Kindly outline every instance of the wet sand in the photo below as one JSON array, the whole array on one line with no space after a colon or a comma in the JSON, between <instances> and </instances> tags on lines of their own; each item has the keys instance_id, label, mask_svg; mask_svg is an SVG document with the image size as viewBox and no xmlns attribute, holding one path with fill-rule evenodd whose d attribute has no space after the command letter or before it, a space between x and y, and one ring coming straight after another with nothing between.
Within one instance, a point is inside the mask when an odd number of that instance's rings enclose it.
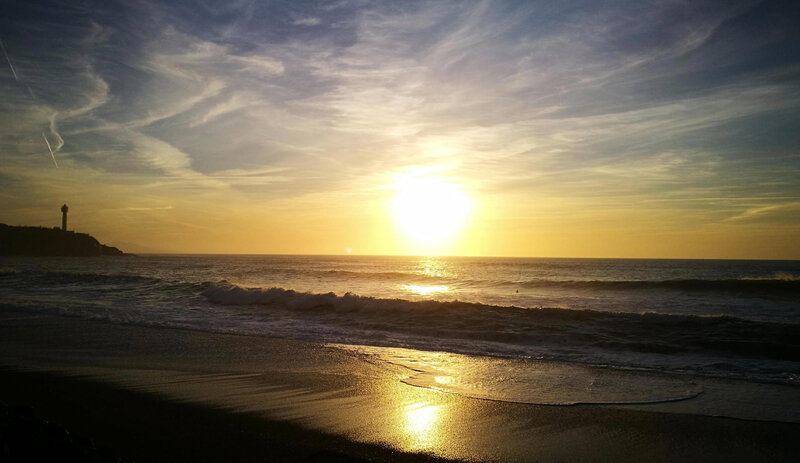
<instances>
[{"instance_id":1,"label":"wet sand","mask_svg":"<svg viewBox=\"0 0 800 463\"><path fill-rule=\"evenodd\" d=\"M92 438L124 458L139 461L299 461L341 459L380 461L422 461L436 459L483 461L792 461L800 452L800 424L769 422L589 405L547 406L482 400L413 386L402 381L410 376L407 369L358 354L311 343L180 330L121 325L52 316L35 316L5 311L0 316L0 401L33 405L39 415Z\"/></svg>"}]
</instances>

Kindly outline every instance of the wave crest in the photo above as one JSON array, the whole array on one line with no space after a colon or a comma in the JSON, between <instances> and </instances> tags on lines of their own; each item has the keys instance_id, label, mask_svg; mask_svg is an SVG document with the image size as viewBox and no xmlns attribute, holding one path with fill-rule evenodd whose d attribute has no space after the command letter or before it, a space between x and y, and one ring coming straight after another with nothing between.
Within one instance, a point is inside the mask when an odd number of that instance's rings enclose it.
<instances>
[{"instance_id":1,"label":"wave crest","mask_svg":"<svg viewBox=\"0 0 800 463\"><path fill-rule=\"evenodd\" d=\"M230 306L259 306L265 311L288 311L325 317L326 322L357 329L435 338L443 343L454 340L484 341L552 353L587 349L665 355L688 354L709 354L734 357L767 358L794 361L800 361L800 325L752 321L731 317L704 317L685 315L619 313L553 308L528 309L452 301L412 301L400 299L382 299L349 293L339 296L333 293L315 294L280 288L244 288L225 281L209 284L202 293L212 303Z\"/></svg>"},{"instance_id":2,"label":"wave crest","mask_svg":"<svg viewBox=\"0 0 800 463\"><path fill-rule=\"evenodd\" d=\"M402 312L421 311L429 311L454 306L453 302L425 301L411 301L400 299L384 299L366 296L362 296L349 292L339 296L332 292L326 293L310 293L275 287L267 288L244 288L223 280L215 283L209 283L202 293L209 301L224 305L273 305L302 311L323 310L340 313L359 312L369 312L393 310ZM467 303L456 303L460 305L479 305Z\"/></svg>"}]
</instances>

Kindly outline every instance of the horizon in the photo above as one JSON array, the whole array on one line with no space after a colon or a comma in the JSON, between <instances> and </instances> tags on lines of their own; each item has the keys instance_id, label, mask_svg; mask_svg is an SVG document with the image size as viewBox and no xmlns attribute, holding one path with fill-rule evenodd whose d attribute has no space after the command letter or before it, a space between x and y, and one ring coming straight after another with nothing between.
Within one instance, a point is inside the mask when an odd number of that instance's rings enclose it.
<instances>
[{"instance_id":1,"label":"horizon","mask_svg":"<svg viewBox=\"0 0 800 463\"><path fill-rule=\"evenodd\" d=\"M398 254L393 255L385 254L251 254L241 253L237 254L227 253L170 253L166 252L158 253L140 252L131 254L149 256L240 256L265 257L274 256L297 257L377 257L431 259L442 258L447 259L451 258L464 259L516 259L520 260L533 259L578 260L666 260L685 261L689 260L706 261L771 261L778 262L782 261L791 262L799 261L800 259L742 259L720 258L673 258L651 257L588 257L566 256L500 256L478 255L420 255Z\"/></svg>"},{"instance_id":2,"label":"horizon","mask_svg":"<svg viewBox=\"0 0 800 463\"><path fill-rule=\"evenodd\" d=\"M788 1L664 2L652 6L626 0L602 6L587 0L555 5L545 2L293 2L275 5L246 0L218 6L193 1L128 3L91 1L83 5L14 1L0 5L0 95L5 103L0 110L0 222L50 227L60 224L59 206L69 204L69 228L90 234L106 244L122 243L157 254L194 255L421 256L508 258L731 260L800 260L800 99L800 8Z\"/></svg>"}]
</instances>

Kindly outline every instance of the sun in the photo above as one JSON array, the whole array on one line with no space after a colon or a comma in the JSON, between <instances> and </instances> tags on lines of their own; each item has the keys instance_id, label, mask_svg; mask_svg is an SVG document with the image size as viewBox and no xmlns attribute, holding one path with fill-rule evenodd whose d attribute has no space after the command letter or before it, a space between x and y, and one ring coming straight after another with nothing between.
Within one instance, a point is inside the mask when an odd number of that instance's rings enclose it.
<instances>
[{"instance_id":1,"label":"sun","mask_svg":"<svg viewBox=\"0 0 800 463\"><path fill-rule=\"evenodd\" d=\"M458 185L433 177L411 177L403 179L396 184L397 192L393 202L393 206L395 219L399 225L408 235L425 244L436 244L451 238L460 230L468 215L471 206L470 199L461 190Z\"/></svg>"}]
</instances>

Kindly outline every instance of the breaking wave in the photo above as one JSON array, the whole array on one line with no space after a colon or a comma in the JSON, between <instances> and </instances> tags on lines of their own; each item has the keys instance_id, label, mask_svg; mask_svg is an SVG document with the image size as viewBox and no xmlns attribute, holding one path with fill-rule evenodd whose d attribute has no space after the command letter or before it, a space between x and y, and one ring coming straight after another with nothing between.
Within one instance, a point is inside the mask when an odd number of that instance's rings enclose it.
<instances>
[{"instance_id":1,"label":"breaking wave","mask_svg":"<svg viewBox=\"0 0 800 463\"><path fill-rule=\"evenodd\" d=\"M647 313L619 313L551 308L530 309L510 306L506 307L455 301L415 301L367 297L349 293L343 295L307 293L281 288L246 288L223 281L209 284L201 293L212 303L228 306L251 306L274 312L288 311L294 315L306 314L324 318L327 322L365 330L418 335L443 340L465 340L507 344L550 353L596 350L663 355L693 354L791 361L800 361L800 325L746 320L728 316L712 317Z\"/></svg>"}]
</instances>

